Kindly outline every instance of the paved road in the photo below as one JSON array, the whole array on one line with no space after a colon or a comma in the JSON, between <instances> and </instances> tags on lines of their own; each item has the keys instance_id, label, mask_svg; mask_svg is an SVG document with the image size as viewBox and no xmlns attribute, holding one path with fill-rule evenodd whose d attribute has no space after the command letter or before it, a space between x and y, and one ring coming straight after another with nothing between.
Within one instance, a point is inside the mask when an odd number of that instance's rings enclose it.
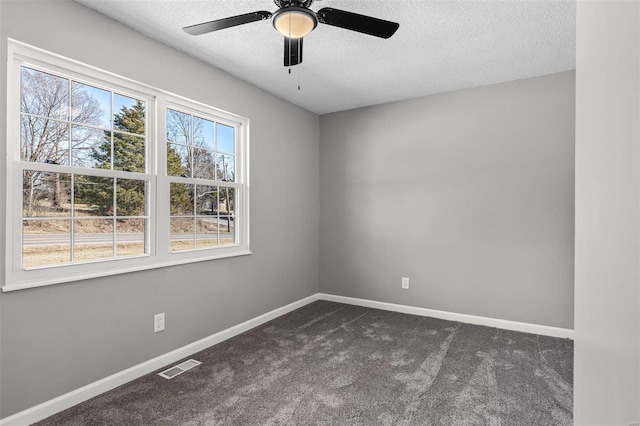
<instances>
[{"instance_id":1,"label":"paved road","mask_svg":"<svg viewBox=\"0 0 640 426\"><path fill-rule=\"evenodd\" d=\"M53 245L70 244L71 239L69 234L25 234L23 237L23 245ZM113 234L102 234L95 233L91 234L75 234L75 243L82 244L111 243L113 240ZM117 236L117 242L144 242L144 233L119 233ZM193 234L189 233L180 233L178 234L171 234L171 241L186 240L193 240ZM209 240L217 238L217 234L205 234L201 233L196 235L198 240ZM233 238L234 234L227 232L220 232L220 238Z\"/></svg>"}]
</instances>

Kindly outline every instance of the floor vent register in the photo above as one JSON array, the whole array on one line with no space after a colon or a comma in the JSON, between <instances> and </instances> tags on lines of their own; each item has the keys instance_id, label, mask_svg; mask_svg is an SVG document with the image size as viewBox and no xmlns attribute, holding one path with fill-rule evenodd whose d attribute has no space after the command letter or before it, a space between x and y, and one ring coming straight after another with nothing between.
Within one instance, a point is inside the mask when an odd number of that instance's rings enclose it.
<instances>
[{"instance_id":1,"label":"floor vent register","mask_svg":"<svg viewBox=\"0 0 640 426\"><path fill-rule=\"evenodd\" d=\"M158 374L158 375L167 379L171 379L197 366L201 364L201 362L192 359L188 359L190 360L185 361L166 370Z\"/></svg>"}]
</instances>

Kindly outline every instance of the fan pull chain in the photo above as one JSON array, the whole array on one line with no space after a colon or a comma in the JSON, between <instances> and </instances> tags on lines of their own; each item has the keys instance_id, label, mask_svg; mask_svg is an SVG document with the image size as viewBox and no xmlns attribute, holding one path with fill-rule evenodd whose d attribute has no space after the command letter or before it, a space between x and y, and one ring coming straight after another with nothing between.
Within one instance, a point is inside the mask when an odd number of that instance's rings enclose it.
<instances>
[{"instance_id":1,"label":"fan pull chain","mask_svg":"<svg viewBox=\"0 0 640 426\"><path fill-rule=\"evenodd\" d=\"M298 67L298 91L302 90L301 89L301 85L300 83L301 77L301 69L300 71L301 66L299 64Z\"/></svg>"}]
</instances>

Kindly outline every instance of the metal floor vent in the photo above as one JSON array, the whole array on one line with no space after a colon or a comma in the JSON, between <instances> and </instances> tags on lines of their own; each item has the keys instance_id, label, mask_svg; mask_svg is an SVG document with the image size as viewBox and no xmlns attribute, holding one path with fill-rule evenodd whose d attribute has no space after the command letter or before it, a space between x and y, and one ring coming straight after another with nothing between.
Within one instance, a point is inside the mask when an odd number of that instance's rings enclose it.
<instances>
[{"instance_id":1,"label":"metal floor vent","mask_svg":"<svg viewBox=\"0 0 640 426\"><path fill-rule=\"evenodd\" d=\"M191 359L190 359L168 369L158 374L158 375L167 379L171 379L201 364L201 362Z\"/></svg>"}]
</instances>

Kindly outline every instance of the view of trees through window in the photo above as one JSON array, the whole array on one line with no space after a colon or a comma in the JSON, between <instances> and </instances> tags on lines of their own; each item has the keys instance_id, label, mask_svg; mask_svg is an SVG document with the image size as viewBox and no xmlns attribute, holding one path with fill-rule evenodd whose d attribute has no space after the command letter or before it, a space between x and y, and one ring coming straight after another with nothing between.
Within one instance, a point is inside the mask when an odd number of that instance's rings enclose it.
<instances>
[{"instance_id":1,"label":"view of trees through window","mask_svg":"<svg viewBox=\"0 0 640 426\"><path fill-rule=\"evenodd\" d=\"M236 189L225 182L235 182L235 128L177 110L167 109L167 174L175 179L170 179L170 237L172 251L221 246L235 243L235 209Z\"/></svg>"},{"instance_id":2,"label":"view of trees through window","mask_svg":"<svg viewBox=\"0 0 640 426\"><path fill-rule=\"evenodd\" d=\"M133 97L40 70L22 66L20 70L20 160L29 164L22 169L22 268L29 268L148 254L147 234L149 226L149 194L146 103ZM166 163L169 182L170 250L180 251L236 244L236 198L238 190L235 173L236 153L235 127L204 117L172 109L166 109Z\"/></svg>"},{"instance_id":3,"label":"view of trees through window","mask_svg":"<svg viewBox=\"0 0 640 426\"><path fill-rule=\"evenodd\" d=\"M3 290L34 287L129 272L251 254L249 235L249 119L153 86L10 39L7 51L7 111L6 178L4 182L7 195L4 281Z\"/></svg>"},{"instance_id":4,"label":"view of trees through window","mask_svg":"<svg viewBox=\"0 0 640 426\"><path fill-rule=\"evenodd\" d=\"M148 228L147 198L148 182L129 172L146 173L146 102L114 92L23 66L21 71L20 112L20 160L26 162L43 164L47 166L23 169L22 267L36 267L143 254L148 253L145 236ZM91 168L111 171L105 176L90 172ZM67 167L64 173L56 171L61 167Z\"/></svg>"}]
</instances>

